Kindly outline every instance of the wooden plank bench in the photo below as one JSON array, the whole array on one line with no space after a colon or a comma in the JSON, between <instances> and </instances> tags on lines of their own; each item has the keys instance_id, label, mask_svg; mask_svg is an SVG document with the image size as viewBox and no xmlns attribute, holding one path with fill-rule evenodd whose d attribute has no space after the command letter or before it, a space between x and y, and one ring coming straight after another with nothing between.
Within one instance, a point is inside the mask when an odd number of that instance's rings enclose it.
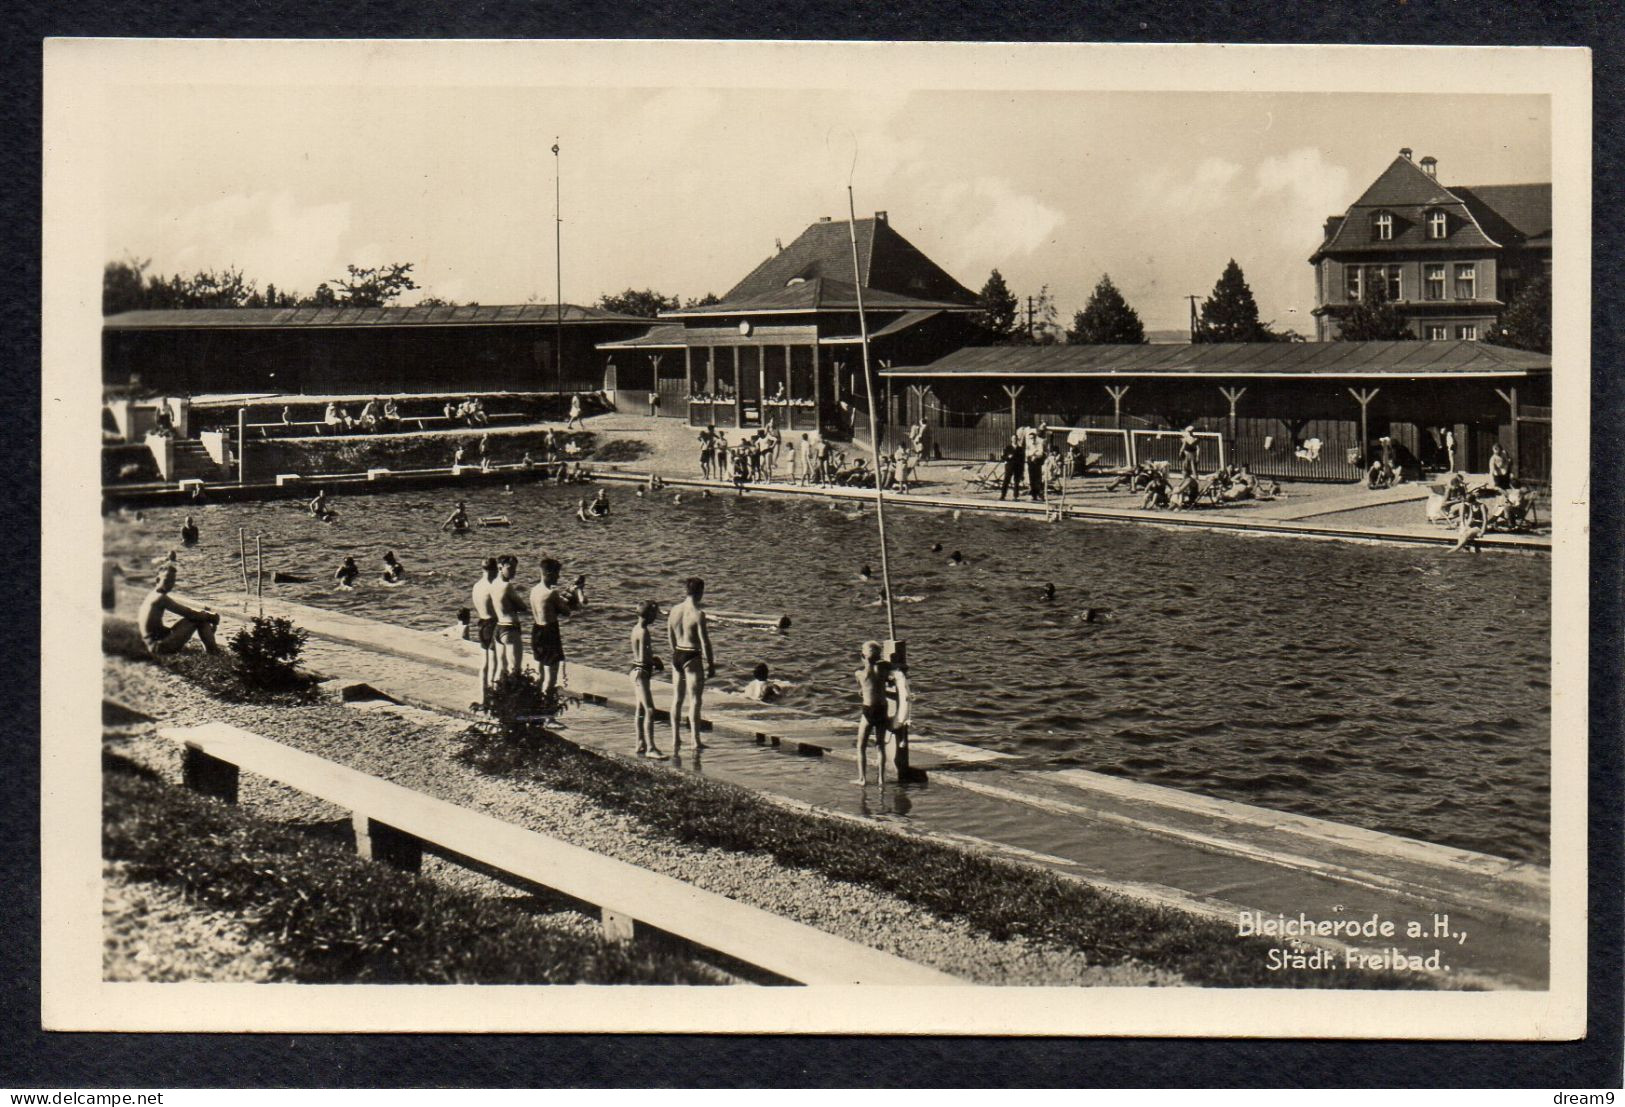
<instances>
[{"instance_id":1,"label":"wooden plank bench","mask_svg":"<svg viewBox=\"0 0 1625 1107\"><path fill-rule=\"evenodd\" d=\"M426 845L598 907L606 934L623 940L641 923L798 983L831 985L876 984L899 986L962 984L956 977L832 935L723 896L407 788L223 723L164 729L159 734L184 747L183 778L189 788L235 803L240 772L249 771L350 810L360 855L416 871Z\"/></svg>"}]
</instances>

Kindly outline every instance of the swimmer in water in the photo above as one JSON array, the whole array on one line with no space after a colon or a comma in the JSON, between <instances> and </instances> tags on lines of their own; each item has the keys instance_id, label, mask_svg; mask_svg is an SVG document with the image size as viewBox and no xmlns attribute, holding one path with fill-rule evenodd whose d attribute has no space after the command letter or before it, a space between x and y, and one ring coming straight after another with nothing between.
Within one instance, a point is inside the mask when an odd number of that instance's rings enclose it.
<instances>
[{"instance_id":1,"label":"swimmer in water","mask_svg":"<svg viewBox=\"0 0 1625 1107\"><path fill-rule=\"evenodd\" d=\"M383 558L383 566L382 581L387 584L398 584L404 582L404 568L391 550L386 552Z\"/></svg>"},{"instance_id":2,"label":"swimmer in water","mask_svg":"<svg viewBox=\"0 0 1625 1107\"><path fill-rule=\"evenodd\" d=\"M712 498L712 492L708 489L702 489L702 498Z\"/></svg>"},{"instance_id":3,"label":"swimmer in water","mask_svg":"<svg viewBox=\"0 0 1625 1107\"><path fill-rule=\"evenodd\" d=\"M192 516L187 515L180 533L183 546L194 546L199 540L199 531Z\"/></svg>"},{"instance_id":4,"label":"swimmer in water","mask_svg":"<svg viewBox=\"0 0 1625 1107\"><path fill-rule=\"evenodd\" d=\"M635 489L635 498L644 498L645 493L643 487L641 485Z\"/></svg>"},{"instance_id":5,"label":"swimmer in water","mask_svg":"<svg viewBox=\"0 0 1625 1107\"><path fill-rule=\"evenodd\" d=\"M601 487L598 491L589 508L590 514L596 517L604 517L610 513L610 505L607 495L607 490Z\"/></svg>"},{"instance_id":6,"label":"swimmer in water","mask_svg":"<svg viewBox=\"0 0 1625 1107\"><path fill-rule=\"evenodd\" d=\"M341 566L334 572L334 579L341 589L352 589L359 577L360 571L353 556L346 556Z\"/></svg>"},{"instance_id":7,"label":"swimmer in water","mask_svg":"<svg viewBox=\"0 0 1625 1107\"><path fill-rule=\"evenodd\" d=\"M443 523L441 529L444 532L449 530L455 533L462 533L469 529L469 518L464 501L458 501L456 507Z\"/></svg>"},{"instance_id":8,"label":"swimmer in water","mask_svg":"<svg viewBox=\"0 0 1625 1107\"><path fill-rule=\"evenodd\" d=\"M324 520L329 516L331 510L328 506L325 489L318 489L316 495L307 505L308 512L311 517Z\"/></svg>"},{"instance_id":9,"label":"swimmer in water","mask_svg":"<svg viewBox=\"0 0 1625 1107\"><path fill-rule=\"evenodd\" d=\"M1043 599L1047 601L1052 601L1055 599L1056 591L1054 584L1047 581L1043 588Z\"/></svg>"},{"instance_id":10,"label":"swimmer in water","mask_svg":"<svg viewBox=\"0 0 1625 1107\"><path fill-rule=\"evenodd\" d=\"M865 564L860 569L858 575L861 580L867 582L873 580L873 574L869 565Z\"/></svg>"},{"instance_id":11,"label":"swimmer in water","mask_svg":"<svg viewBox=\"0 0 1625 1107\"><path fill-rule=\"evenodd\" d=\"M578 499L578 508L574 516L580 521L585 522L589 520L588 508L588 504L585 498Z\"/></svg>"},{"instance_id":12,"label":"swimmer in water","mask_svg":"<svg viewBox=\"0 0 1625 1107\"><path fill-rule=\"evenodd\" d=\"M965 559L960 551L954 550L947 561L947 566L956 568L965 565Z\"/></svg>"},{"instance_id":13,"label":"swimmer in water","mask_svg":"<svg viewBox=\"0 0 1625 1107\"><path fill-rule=\"evenodd\" d=\"M939 542L934 542L931 547L931 552L936 553L940 553L943 548L942 544Z\"/></svg>"}]
</instances>

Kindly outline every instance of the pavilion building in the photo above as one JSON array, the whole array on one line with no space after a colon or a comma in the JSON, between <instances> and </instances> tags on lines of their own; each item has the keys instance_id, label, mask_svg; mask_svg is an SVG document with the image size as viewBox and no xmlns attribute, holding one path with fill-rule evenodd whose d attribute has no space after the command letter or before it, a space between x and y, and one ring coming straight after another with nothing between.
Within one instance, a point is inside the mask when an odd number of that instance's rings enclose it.
<instances>
[{"instance_id":1,"label":"pavilion building","mask_svg":"<svg viewBox=\"0 0 1625 1107\"><path fill-rule=\"evenodd\" d=\"M859 298L870 341L871 369L876 375L886 367L924 364L965 344L972 336L977 297L896 231L882 211L853 223L822 218L758 265L714 304L671 310L641 335L600 343L611 363L606 371L620 405L658 398L657 411L696 426L755 427L773 419L778 428L850 435L855 411L866 408ZM852 237L855 233L858 259L855 283Z\"/></svg>"}]
</instances>

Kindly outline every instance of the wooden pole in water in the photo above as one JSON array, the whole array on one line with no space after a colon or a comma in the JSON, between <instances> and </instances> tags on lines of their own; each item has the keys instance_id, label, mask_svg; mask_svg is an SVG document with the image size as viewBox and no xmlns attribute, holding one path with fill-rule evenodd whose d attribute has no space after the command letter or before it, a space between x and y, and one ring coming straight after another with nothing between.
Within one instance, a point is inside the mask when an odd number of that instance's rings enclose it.
<instances>
[{"instance_id":1,"label":"wooden pole in water","mask_svg":"<svg viewBox=\"0 0 1625 1107\"><path fill-rule=\"evenodd\" d=\"M244 610L246 611L250 594L246 566L246 541L245 528L239 527L240 564L244 593Z\"/></svg>"},{"instance_id":2,"label":"wooden pole in water","mask_svg":"<svg viewBox=\"0 0 1625 1107\"><path fill-rule=\"evenodd\" d=\"M849 230L862 350L864 377L868 402L878 527L879 532L882 590L888 629L888 639L897 640L888 562L879 442L874 390L870 370L869 341L863 303L863 286L855 230L855 203L852 186L849 182Z\"/></svg>"},{"instance_id":3,"label":"wooden pole in water","mask_svg":"<svg viewBox=\"0 0 1625 1107\"><path fill-rule=\"evenodd\" d=\"M263 601L263 558L262 535L256 534L256 589L258 600L258 613L261 618L264 614Z\"/></svg>"}]
</instances>

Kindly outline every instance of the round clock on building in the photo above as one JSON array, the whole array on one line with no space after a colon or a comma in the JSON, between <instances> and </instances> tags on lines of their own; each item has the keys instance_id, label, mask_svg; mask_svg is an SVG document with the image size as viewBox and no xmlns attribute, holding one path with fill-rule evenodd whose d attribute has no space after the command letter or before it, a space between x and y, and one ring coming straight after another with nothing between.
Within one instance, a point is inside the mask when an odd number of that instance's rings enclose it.
<instances>
[{"instance_id":1,"label":"round clock on building","mask_svg":"<svg viewBox=\"0 0 1625 1107\"><path fill-rule=\"evenodd\" d=\"M738 325L738 331L741 336L749 336L752 332L752 324L747 320L742 320Z\"/></svg>"}]
</instances>

